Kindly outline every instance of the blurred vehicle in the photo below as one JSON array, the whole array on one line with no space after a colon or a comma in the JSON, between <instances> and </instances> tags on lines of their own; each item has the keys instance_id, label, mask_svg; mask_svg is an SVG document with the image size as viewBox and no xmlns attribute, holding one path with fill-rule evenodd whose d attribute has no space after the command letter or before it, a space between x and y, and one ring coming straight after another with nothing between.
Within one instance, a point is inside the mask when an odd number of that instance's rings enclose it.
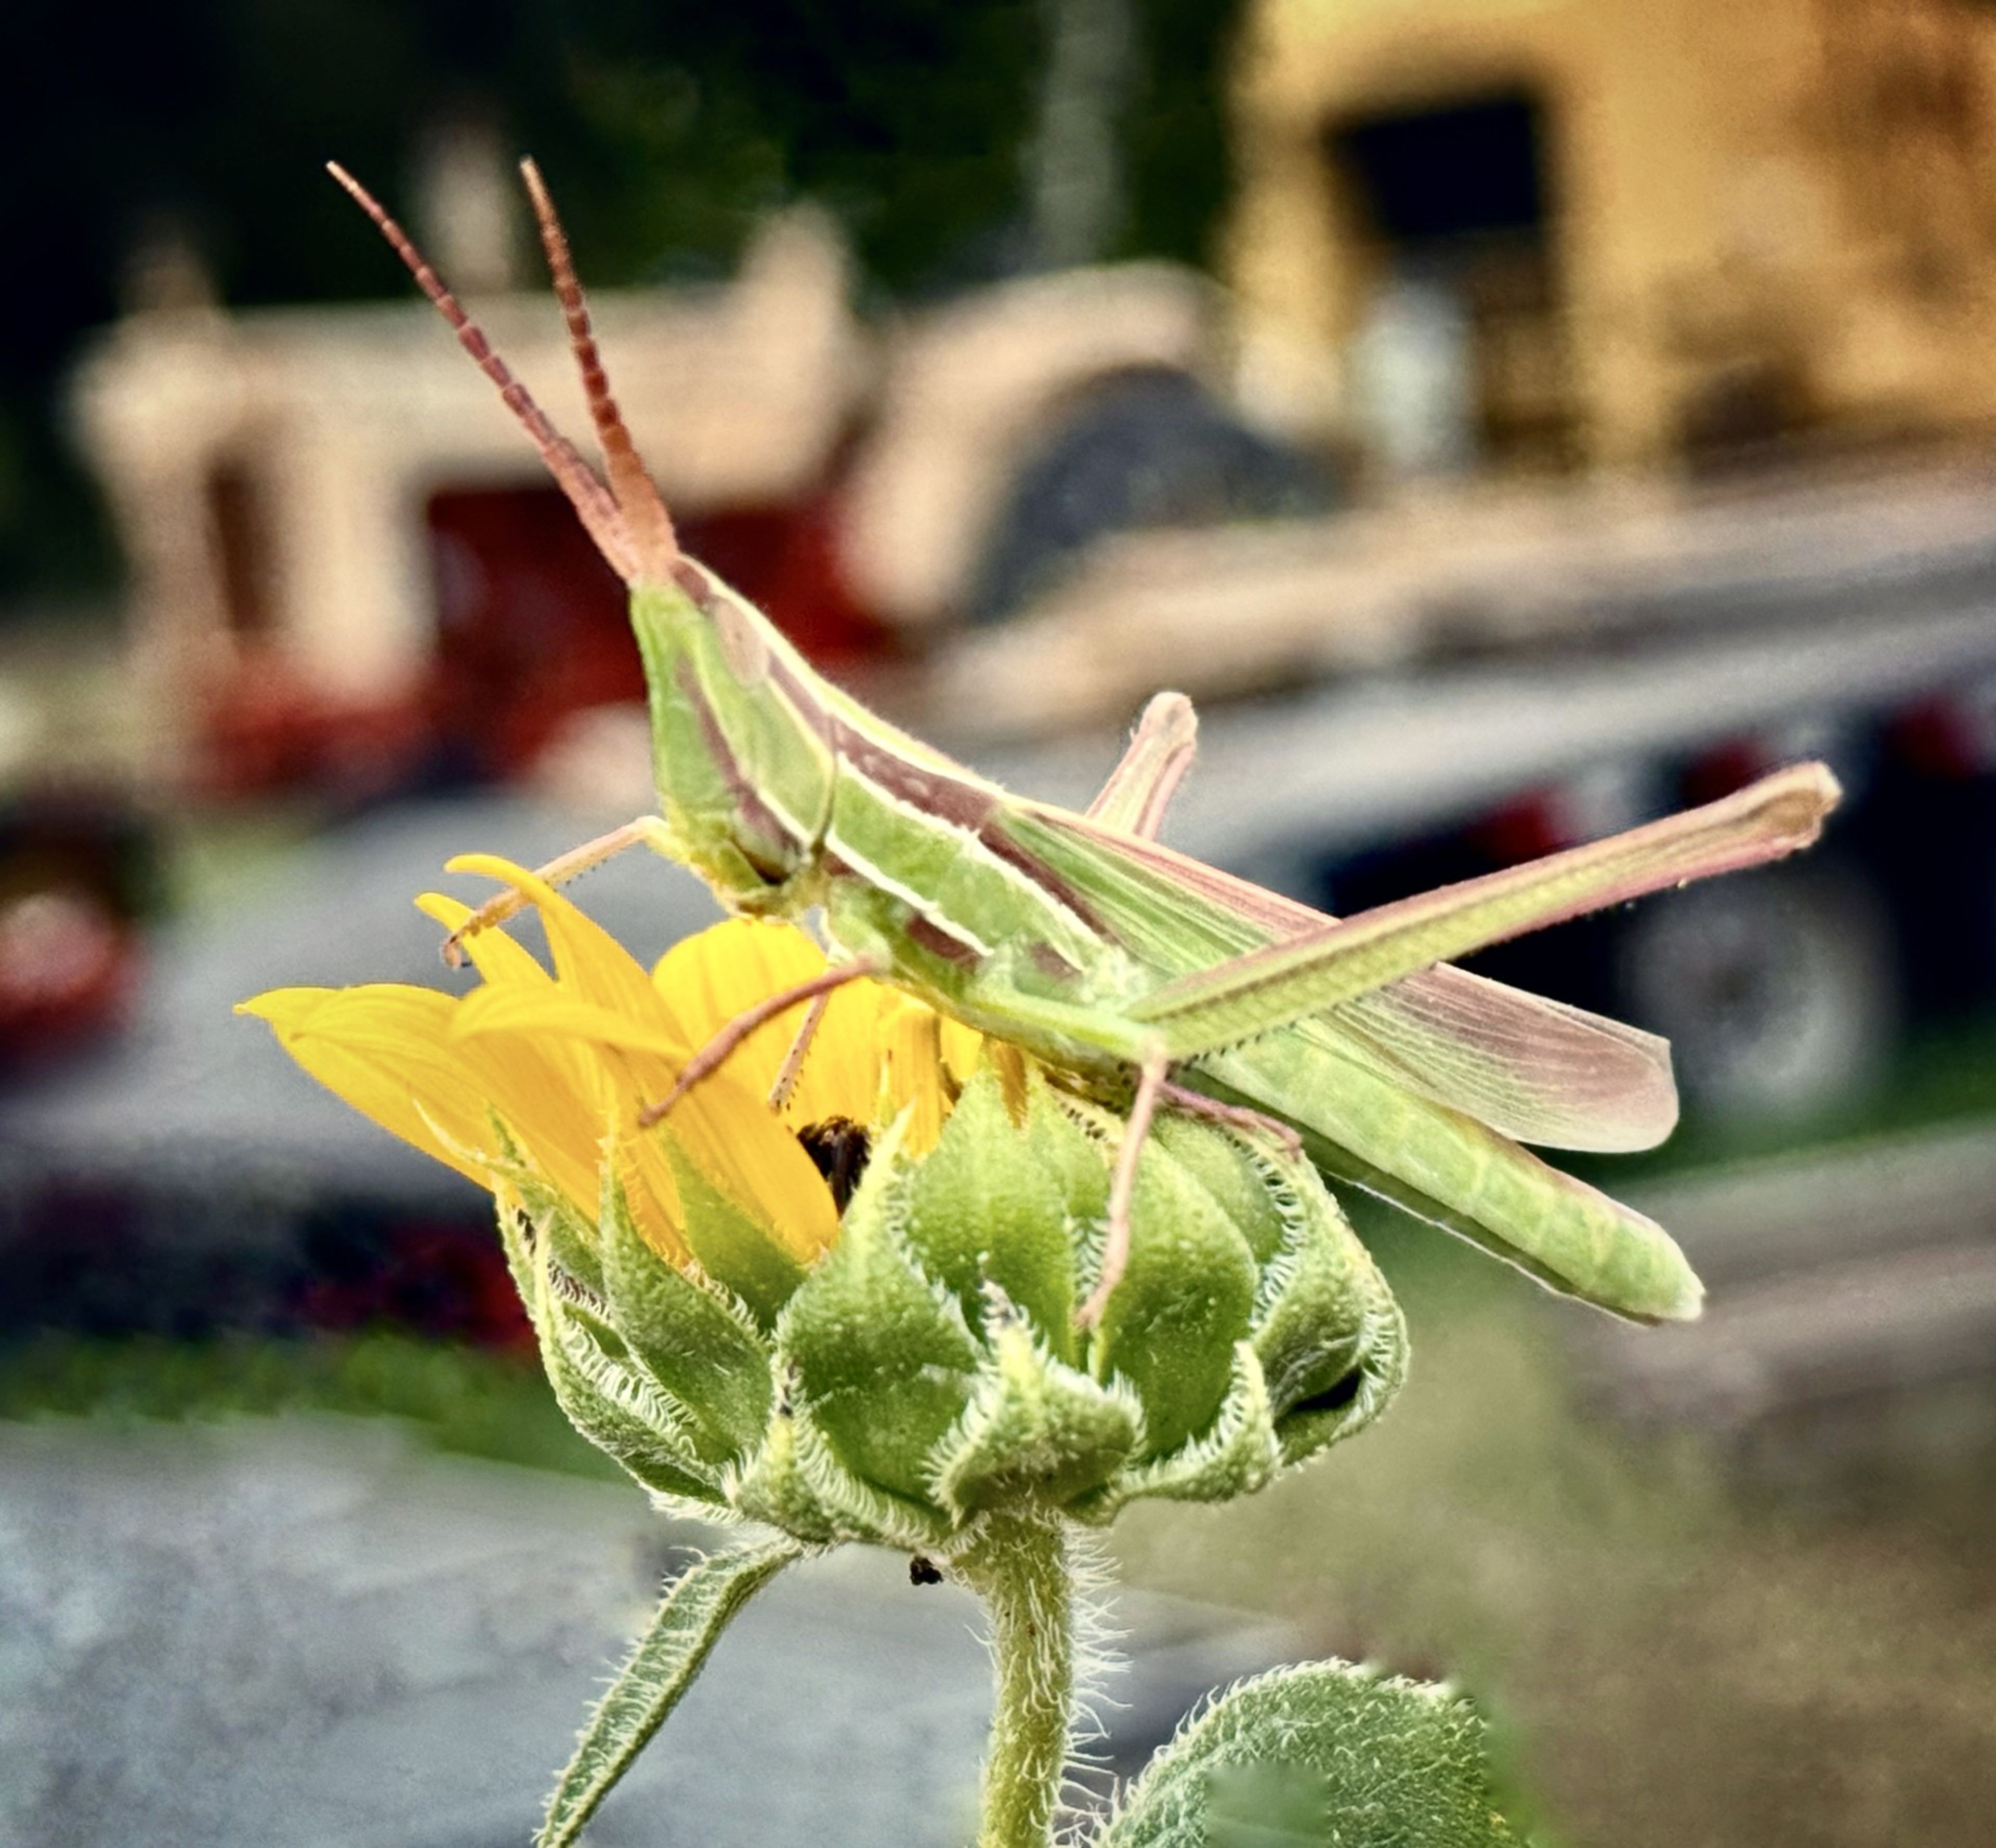
<instances>
[{"instance_id":1,"label":"blurred vehicle","mask_svg":"<svg viewBox=\"0 0 1996 1848\"><path fill-rule=\"evenodd\" d=\"M309 786L361 798L426 783L505 776L531 763L576 714L642 697L621 591L494 394L422 302L228 314L180 267L167 288L112 327L80 370L77 422L132 568L135 665L157 697L158 762L183 783L219 794ZM604 292L593 303L625 411L693 551L765 605L809 655L862 673L893 662L938 625L1000 618L1029 601L1107 531L1294 512L1323 504L1322 480L1298 453L1251 428L1228 404L1221 297L1192 271L1141 263L1028 277L874 325L849 306L845 251L826 218L798 210L764 225L731 284ZM494 343L567 429L587 428L556 304L535 283L471 299ZM472 263L473 277L504 279L504 265Z\"/></svg>"},{"instance_id":2,"label":"blurred vehicle","mask_svg":"<svg viewBox=\"0 0 1996 1848\"><path fill-rule=\"evenodd\" d=\"M1996 16L1959 0L1772 0L1750 9L1706 0L1660 9L1639 0L1565 0L1494 7L1486 0L1399 0L1389 5L1324 7L1306 0L1253 0L1231 85L1237 186L1223 268L1253 337L1363 373L1426 345L1425 377L1457 381L1420 404L1453 403L1465 465L1519 473L1729 464L1786 444L1984 428L1996 410L1996 251L1987 230L1996 190ZM1409 395L1361 392L1330 411L1376 470L1407 450L1394 429Z\"/></svg>"},{"instance_id":3,"label":"blurred vehicle","mask_svg":"<svg viewBox=\"0 0 1996 1848\"><path fill-rule=\"evenodd\" d=\"M54 1055L86 1044L123 1024L135 1001L144 963L143 924L162 908L160 848L153 825L127 798L99 792L44 790L0 799L0 1082L39 1069Z\"/></svg>"},{"instance_id":4,"label":"blurred vehicle","mask_svg":"<svg viewBox=\"0 0 1996 1848\"><path fill-rule=\"evenodd\" d=\"M1122 720L1160 682L1206 699L1480 649L1590 640L1678 619L1754 621L1770 601L1835 608L1868 590L1873 620L1894 621L1899 600L1996 557L1996 12L1950 0L1775 0L1749 9L1705 0L1661 10L1629 0L1409 0L1365 6L1259 0L1247 7L1230 90L1236 184L1218 254L1233 320L1234 397L1248 418L1311 453L1337 456L1357 505L1334 519L1113 538L1001 632L955 638L938 669L936 705L967 733L1016 738Z\"/></svg>"}]
</instances>

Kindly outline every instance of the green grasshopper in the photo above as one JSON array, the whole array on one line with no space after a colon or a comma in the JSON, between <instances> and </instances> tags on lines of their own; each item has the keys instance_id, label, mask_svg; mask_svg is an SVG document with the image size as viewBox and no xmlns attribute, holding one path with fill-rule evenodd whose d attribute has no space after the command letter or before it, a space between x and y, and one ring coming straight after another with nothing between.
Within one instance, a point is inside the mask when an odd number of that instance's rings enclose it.
<instances>
[{"instance_id":1,"label":"green grasshopper","mask_svg":"<svg viewBox=\"0 0 1996 1848\"><path fill-rule=\"evenodd\" d=\"M1810 844L1840 792L1824 766L1796 765L1717 802L1574 849L1338 921L1168 849L1154 838L1196 745L1190 703L1172 693L1154 700L1110 783L1086 814L1017 797L893 727L815 673L763 614L684 553L609 388L563 230L532 163L522 167L603 456L602 479L556 429L383 207L339 167L330 170L379 227L524 427L596 544L629 587L631 618L647 677L659 809L556 859L542 872L558 882L638 844L693 869L731 912L799 919L816 907L839 958L815 981L771 996L703 1048L646 1120L654 1120L764 1021L810 1003L791 1069L831 988L862 976L886 979L1128 1111L1113 1172L1099 1279L1079 1319L1094 1323L1124 1271L1137 1155L1160 1105L1259 1125L1305 1148L1327 1178L1367 1189L1484 1247L1551 1287L1635 1320L1695 1316L1701 1287L1674 1244L1654 1223L1537 1159L1519 1143L1602 1151L1649 1148L1670 1133L1677 1111L1667 1046L1650 1034L1448 966L1485 945L1669 886L1775 859ZM524 902L508 891L476 913L466 931L500 923Z\"/></svg>"}]
</instances>

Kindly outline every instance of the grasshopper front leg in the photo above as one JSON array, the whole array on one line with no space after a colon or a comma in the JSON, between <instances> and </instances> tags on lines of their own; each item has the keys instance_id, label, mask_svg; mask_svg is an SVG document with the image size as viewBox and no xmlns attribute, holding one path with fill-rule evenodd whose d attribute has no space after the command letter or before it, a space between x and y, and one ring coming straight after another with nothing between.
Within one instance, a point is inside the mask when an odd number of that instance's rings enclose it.
<instances>
[{"instance_id":1,"label":"grasshopper front leg","mask_svg":"<svg viewBox=\"0 0 1996 1848\"><path fill-rule=\"evenodd\" d=\"M536 878L555 887L604 863L635 845L646 845L666 859L676 859L666 836L666 824L659 816L645 815L636 818L561 854L535 870ZM445 962L453 969L463 966L463 939L503 923L516 914L530 901L518 888L508 887L484 903L446 938L441 949ZM459 859L453 859L446 870L459 870Z\"/></svg>"},{"instance_id":2,"label":"grasshopper front leg","mask_svg":"<svg viewBox=\"0 0 1996 1848\"><path fill-rule=\"evenodd\" d=\"M1181 693L1161 691L1148 702L1121 759L1087 810L1089 816L1141 838L1155 838L1172 797L1196 755L1196 719L1192 702ZM639 845L647 845L664 859L674 859L661 817L644 814L565 852L535 869L536 878L557 887ZM528 901L518 890L509 887L487 900L446 938L441 951L445 961L453 969L463 965L463 938L502 924L521 911ZM801 1032L797 1053L800 1063L809 1034Z\"/></svg>"},{"instance_id":3,"label":"grasshopper front leg","mask_svg":"<svg viewBox=\"0 0 1996 1848\"><path fill-rule=\"evenodd\" d=\"M733 1017L687 1062L667 1096L641 1110L638 1118L639 1127L649 1127L662 1120L687 1093L717 1069L761 1026L800 1004L823 1000L839 986L880 973L882 965L873 958L862 957L849 962L832 966L816 976L776 993ZM804 1024L812 1028L822 1011L814 1005Z\"/></svg>"}]
</instances>

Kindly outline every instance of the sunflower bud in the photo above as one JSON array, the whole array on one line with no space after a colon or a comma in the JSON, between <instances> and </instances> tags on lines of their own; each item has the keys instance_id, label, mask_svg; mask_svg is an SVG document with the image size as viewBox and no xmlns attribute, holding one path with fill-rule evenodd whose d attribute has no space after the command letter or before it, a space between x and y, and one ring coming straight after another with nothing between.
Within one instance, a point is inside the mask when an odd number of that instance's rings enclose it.
<instances>
[{"instance_id":1,"label":"sunflower bud","mask_svg":"<svg viewBox=\"0 0 1996 1848\"><path fill-rule=\"evenodd\" d=\"M927 1152L914 1152L904 1114L872 1147L834 1241L765 1327L739 1296L702 1273L673 1265L638 1235L613 1180L594 1227L522 1170L501 1205L508 1242L557 1394L576 1426L656 1492L770 1523L810 1543L858 1540L941 1553L978 1516L1022 1503L1102 1523L1137 1495L1213 1501L1251 1492L1378 1414L1405 1371L1405 1326L1382 1276L1309 1163L1250 1132L1177 1116L1158 1123L1138 1165L1129 1265L1097 1328L1081 1331L1073 1317L1098 1258L1117 1122L1030 1072L1004 1074L990 1061L973 1075ZM687 1199L689 1241L700 1243L699 1204Z\"/></svg>"}]
</instances>

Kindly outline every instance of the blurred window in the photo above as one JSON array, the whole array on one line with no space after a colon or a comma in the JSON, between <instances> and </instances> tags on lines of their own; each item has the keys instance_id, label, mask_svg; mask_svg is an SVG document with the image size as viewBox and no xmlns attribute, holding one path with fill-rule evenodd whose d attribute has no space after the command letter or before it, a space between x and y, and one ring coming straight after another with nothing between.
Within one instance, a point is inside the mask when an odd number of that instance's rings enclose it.
<instances>
[{"instance_id":1,"label":"blurred window","mask_svg":"<svg viewBox=\"0 0 1996 1848\"><path fill-rule=\"evenodd\" d=\"M1389 475L1447 472L1481 463L1505 469L1564 470L1574 465L1575 417L1545 153L1547 127L1537 100L1512 92L1334 124L1324 137L1326 154L1356 215L1351 229L1370 250L1375 280L1353 350L1355 389L1375 465Z\"/></svg>"}]
</instances>

